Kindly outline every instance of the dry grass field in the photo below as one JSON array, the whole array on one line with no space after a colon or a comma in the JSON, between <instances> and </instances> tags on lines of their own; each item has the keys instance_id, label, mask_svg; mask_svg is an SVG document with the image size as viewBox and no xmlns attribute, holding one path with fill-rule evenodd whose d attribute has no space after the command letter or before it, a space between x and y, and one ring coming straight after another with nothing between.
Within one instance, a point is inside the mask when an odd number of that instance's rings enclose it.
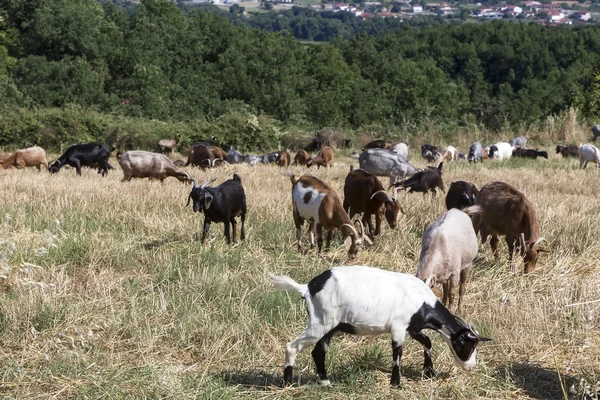
<instances>
[{"instance_id":1,"label":"dry grass field","mask_svg":"<svg viewBox=\"0 0 600 400\"><path fill-rule=\"evenodd\" d=\"M0 394L4 398L120 398L385 399L481 399L598 399L600 381L600 172L593 167L580 171L576 160L565 160L553 154L550 160L512 160L473 165L452 162L443 173L447 187L454 180L469 180L479 187L494 180L506 181L525 193L536 207L542 234L553 250L542 255L533 274L511 273L504 242L500 259L495 263L488 245L482 246L465 298L462 316L494 341L480 345L477 368L469 374L454 367L450 350L436 333L431 333L437 378L428 380L421 378L422 347L409 338L404 347L402 387L390 388L391 348L389 336L372 337L334 336L326 360L333 386L317 387L315 370L309 348L298 356L295 372L301 384L285 389L280 388L285 344L305 329L306 313L299 294L274 291L267 279L268 272L286 274L303 283L331 266L348 264L341 241L318 257L316 250L297 253L291 210L291 184L285 170L277 167L228 166L206 172L195 169L191 173L200 181L216 176L218 185L235 172L240 175L248 197L247 240L232 247L225 244L222 225L212 225L208 244L202 249L198 240L204 217L185 207L190 187L171 178L162 183L143 180L121 183L122 174L118 167L104 179L89 169L79 178L71 168L52 176L34 169L0 171ZM445 209L443 196L400 193L400 200L405 212L394 232L385 225L373 246L361 251L354 263L414 274L417 268L422 233ZM341 192L349 164L358 160L339 157L339 165L328 170L309 170ZM425 166L416 152L410 156L418 167ZM289 168L300 175L304 168Z\"/></svg>"}]
</instances>

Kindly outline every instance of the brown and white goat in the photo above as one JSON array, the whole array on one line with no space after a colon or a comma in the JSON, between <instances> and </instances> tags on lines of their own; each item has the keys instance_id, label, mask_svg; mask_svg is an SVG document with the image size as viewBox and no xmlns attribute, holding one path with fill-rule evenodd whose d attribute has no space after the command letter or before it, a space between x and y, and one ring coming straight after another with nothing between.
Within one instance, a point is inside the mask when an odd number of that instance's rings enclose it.
<instances>
[{"instance_id":1,"label":"brown and white goat","mask_svg":"<svg viewBox=\"0 0 600 400\"><path fill-rule=\"evenodd\" d=\"M213 155L215 159L227 160L227 152L224 151L221 147L209 145L210 146L207 146L209 150Z\"/></svg>"},{"instance_id":2,"label":"brown and white goat","mask_svg":"<svg viewBox=\"0 0 600 400\"><path fill-rule=\"evenodd\" d=\"M32 147L18 150L4 160L0 162L0 169L8 169L14 167L18 169L34 166L40 171L42 165L48 170L48 163L46 157L46 151L42 148L38 146L34 146Z\"/></svg>"},{"instance_id":3,"label":"brown and white goat","mask_svg":"<svg viewBox=\"0 0 600 400\"><path fill-rule=\"evenodd\" d=\"M473 216L473 225L477 234L481 229L482 243L486 241L488 235L492 235L490 243L496 259L499 255L499 235L505 235L509 253L509 259L512 264L512 257L515 247L520 248L520 253L524 260L524 273L532 272L535 267L539 252L546 252L550 250L542 244L545 240L540 234L534 207L524 194L508 184L503 182L492 182L482 187L476 197L475 204L481 207L482 214Z\"/></svg>"},{"instance_id":4,"label":"brown and white goat","mask_svg":"<svg viewBox=\"0 0 600 400\"><path fill-rule=\"evenodd\" d=\"M362 220L363 225L369 227L369 237L372 239L381 232L381 225L382 217L384 215L391 229L396 228L398 212L404 213L396 198L392 199L383 186L377 177L364 170L360 169L353 170L351 166L350 172L345 179L343 207L351 219L358 213L363 213ZM374 230L371 216L375 214L376 223Z\"/></svg>"},{"instance_id":5,"label":"brown and white goat","mask_svg":"<svg viewBox=\"0 0 600 400\"><path fill-rule=\"evenodd\" d=\"M318 168L322 167L331 167L333 158L333 151L330 147L326 146L319 153L317 157L308 160L307 165L309 168L313 165L317 165Z\"/></svg>"},{"instance_id":6,"label":"brown and white goat","mask_svg":"<svg viewBox=\"0 0 600 400\"><path fill-rule=\"evenodd\" d=\"M313 176L305 175L298 177L291 175L292 189L293 216L296 229L298 250L301 249L302 226L305 220L309 222L310 247L314 248L314 238L316 234L319 253L322 248L322 229L327 230L327 238L326 247L328 248L333 237L334 230L339 229L345 238L345 245L349 258L353 259L357 256L358 250L363 244L363 239L369 241L364 235L364 227L360 235L343 207L341 198L338 193L321 180Z\"/></svg>"}]
</instances>

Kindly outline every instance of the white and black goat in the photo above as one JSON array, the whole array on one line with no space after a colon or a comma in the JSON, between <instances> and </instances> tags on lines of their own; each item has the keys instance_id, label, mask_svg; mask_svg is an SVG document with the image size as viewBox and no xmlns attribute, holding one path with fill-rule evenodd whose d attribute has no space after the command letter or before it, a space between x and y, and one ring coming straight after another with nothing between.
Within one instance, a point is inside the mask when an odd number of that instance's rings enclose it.
<instances>
[{"instance_id":1,"label":"white and black goat","mask_svg":"<svg viewBox=\"0 0 600 400\"><path fill-rule=\"evenodd\" d=\"M203 233L201 242L203 246L206 240L211 222L224 223L224 233L228 244L231 244L230 231L230 222L233 228L233 241L235 244L237 223L234 217L241 216L241 240L245 240L245 221L247 209L245 192L242 186L240 177L235 173L232 179L227 180L220 185L214 188L207 187L217 179L213 179L205 182L198 186L195 180L190 194L186 206L193 200L193 212L199 212L203 211L205 216Z\"/></svg>"},{"instance_id":2,"label":"white and black goat","mask_svg":"<svg viewBox=\"0 0 600 400\"><path fill-rule=\"evenodd\" d=\"M426 284L414 276L365 266L343 266L332 268L315 277L307 284L299 284L287 276L269 276L275 288L300 292L305 301L309 321L306 330L294 340L287 343L284 370L284 383L291 383L296 355L307 346L315 345L312 354L322 386L330 384L325 367L325 356L331 337L338 331L360 335L375 335L391 333L392 337L393 363L391 385L400 385L400 366L403 344L407 333L424 346L424 372L426 376L434 376L434 371L431 356L431 341L421 330L432 329L441 334L453 353L456 365L471 371L476 365L476 355L479 342L491 340L480 336L472 326L449 312L438 300Z\"/></svg>"}]
</instances>

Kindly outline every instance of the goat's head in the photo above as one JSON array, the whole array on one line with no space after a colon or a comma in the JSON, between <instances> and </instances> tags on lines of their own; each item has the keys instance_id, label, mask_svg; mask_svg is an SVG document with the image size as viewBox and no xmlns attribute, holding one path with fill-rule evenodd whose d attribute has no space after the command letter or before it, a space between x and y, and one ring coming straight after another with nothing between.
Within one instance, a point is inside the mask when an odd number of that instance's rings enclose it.
<instances>
[{"instance_id":1,"label":"goat's head","mask_svg":"<svg viewBox=\"0 0 600 400\"><path fill-rule=\"evenodd\" d=\"M200 212L209 209L212 203L213 199L213 195L205 189L208 185L216 180L214 177L213 179L205 182L198 186L196 180L193 180L193 187L190 193L186 207L188 206L191 199L193 202L193 212Z\"/></svg>"},{"instance_id":2,"label":"goat's head","mask_svg":"<svg viewBox=\"0 0 600 400\"><path fill-rule=\"evenodd\" d=\"M394 191L394 198L392 199L388 193L384 191L380 191L375 193L371 198L372 198L376 195L385 196L383 200L382 204L378 211L379 214L384 216L390 228L395 229L397 222L398 214L400 210L404 215L404 212L397 200L397 193L398 187Z\"/></svg>"},{"instance_id":3,"label":"goat's head","mask_svg":"<svg viewBox=\"0 0 600 400\"><path fill-rule=\"evenodd\" d=\"M60 162L58 161L56 161L50 165L48 169L51 174L58 173L60 169Z\"/></svg>"},{"instance_id":4,"label":"goat's head","mask_svg":"<svg viewBox=\"0 0 600 400\"><path fill-rule=\"evenodd\" d=\"M557 145L556 148L556 154L558 154L562 153L563 149L565 149L565 147L561 145Z\"/></svg>"},{"instance_id":5,"label":"goat's head","mask_svg":"<svg viewBox=\"0 0 600 400\"><path fill-rule=\"evenodd\" d=\"M465 370L470 371L476 367L476 361L477 347L480 342L490 341L491 339L479 336L479 335L474 326L457 316L453 316L460 327L457 332L451 335L446 330L443 326L440 332L450 348L454 356L454 362L457 367L461 367Z\"/></svg>"},{"instance_id":6,"label":"goat's head","mask_svg":"<svg viewBox=\"0 0 600 400\"><path fill-rule=\"evenodd\" d=\"M359 248L362 247L365 242L372 244L369 238L365 236L365 231L362 222L358 221L361 229L360 235L355 226L348 224L344 224L339 228L346 237L344 242L345 248L348 253L348 259L355 259L357 256Z\"/></svg>"},{"instance_id":7,"label":"goat's head","mask_svg":"<svg viewBox=\"0 0 600 400\"><path fill-rule=\"evenodd\" d=\"M542 237L538 239L529 247L522 232L519 238L520 238L520 242L521 254L523 258L524 262L524 269L525 273L532 272L536 265L539 252L548 252L551 250L543 244L547 241Z\"/></svg>"}]
</instances>

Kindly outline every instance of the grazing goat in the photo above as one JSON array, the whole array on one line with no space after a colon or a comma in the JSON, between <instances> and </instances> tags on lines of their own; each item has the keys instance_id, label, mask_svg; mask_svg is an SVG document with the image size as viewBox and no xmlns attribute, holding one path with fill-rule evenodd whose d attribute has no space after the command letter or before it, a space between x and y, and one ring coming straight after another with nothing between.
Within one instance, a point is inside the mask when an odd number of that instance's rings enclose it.
<instances>
[{"instance_id":1,"label":"grazing goat","mask_svg":"<svg viewBox=\"0 0 600 400\"><path fill-rule=\"evenodd\" d=\"M459 291L458 312L460 312L462 299L469 276L472 263L478 252L478 245L477 236L474 230L470 215L480 211L479 207L475 206L467 208L463 211L451 208L427 228L422 239L422 248L420 256L420 261L416 276L425 282L429 287L433 287L436 283L441 283L443 287L443 304L451 311L454 301L454 288L460 285Z\"/></svg>"},{"instance_id":2,"label":"grazing goat","mask_svg":"<svg viewBox=\"0 0 600 400\"><path fill-rule=\"evenodd\" d=\"M98 173L102 174L103 177L106 176L109 170L114 168L108 163L111 153L115 148L109 149L106 145L99 143L89 143L85 144L78 144L70 146L59 158L57 161L50 165L49 170L50 174L58 173L64 165L68 165L76 169L77 174L81 176L81 166L87 166L93 168L98 168Z\"/></svg>"},{"instance_id":3,"label":"grazing goat","mask_svg":"<svg viewBox=\"0 0 600 400\"><path fill-rule=\"evenodd\" d=\"M173 164L178 167L180 168L185 166L186 162L186 161L179 159L174 161L173 160Z\"/></svg>"},{"instance_id":4,"label":"grazing goat","mask_svg":"<svg viewBox=\"0 0 600 400\"><path fill-rule=\"evenodd\" d=\"M315 345L312 355L321 385L330 385L325 365L325 356L334 333L341 332L359 335L377 335L391 333L393 356L391 385L400 386L400 368L403 345L407 334L424 346L424 375L431 378L435 375L431 354L431 339L421 331L428 328L437 331L447 343L454 357L454 364L468 371L474 370L476 363L477 346L481 342L491 340L480 336L473 326L453 315L438 301L429 287L415 276L364 266L341 266L332 268L315 277L307 284L299 284L287 276L270 275L270 279L277 289L298 291L304 300L308 316L308 325L303 333L285 346L284 384L292 383L295 360L298 353L308 346Z\"/></svg>"},{"instance_id":5,"label":"grazing goat","mask_svg":"<svg viewBox=\"0 0 600 400\"><path fill-rule=\"evenodd\" d=\"M342 140L342 149L350 149L351 139L347 138Z\"/></svg>"},{"instance_id":6,"label":"grazing goat","mask_svg":"<svg viewBox=\"0 0 600 400\"><path fill-rule=\"evenodd\" d=\"M429 167L422 171L417 172L409 178L395 184L395 186L404 189L409 189L409 193L414 192L421 192L425 195L430 190L435 196L437 187L445 193L445 189L442 177L442 173L443 161L437 168L433 167Z\"/></svg>"},{"instance_id":7,"label":"grazing goat","mask_svg":"<svg viewBox=\"0 0 600 400\"><path fill-rule=\"evenodd\" d=\"M457 160L467 160L467 155L463 153L458 152L457 156Z\"/></svg>"},{"instance_id":8,"label":"grazing goat","mask_svg":"<svg viewBox=\"0 0 600 400\"><path fill-rule=\"evenodd\" d=\"M445 202L447 210L454 208L461 210L465 208L469 207L475 204L475 200L478 193L476 186L466 181L456 181L451 184L447 194Z\"/></svg>"},{"instance_id":9,"label":"grazing goat","mask_svg":"<svg viewBox=\"0 0 600 400\"><path fill-rule=\"evenodd\" d=\"M513 147L509 143L505 142L499 142L489 147L489 156L497 160L502 160L511 158L513 153Z\"/></svg>"},{"instance_id":10,"label":"grazing goat","mask_svg":"<svg viewBox=\"0 0 600 400\"><path fill-rule=\"evenodd\" d=\"M255 155L247 155L245 158L246 163L247 163L252 166L256 165L262 162L263 158L263 157Z\"/></svg>"},{"instance_id":11,"label":"grazing goat","mask_svg":"<svg viewBox=\"0 0 600 400\"><path fill-rule=\"evenodd\" d=\"M215 167L218 160L206 145L198 144L188 149L188 159L185 166L193 165L191 166L198 166L202 169L210 168Z\"/></svg>"},{"instance_id":12,"label":"grazing goat","mask_svg":"<svg viewBox=\"0 0 600 400\"><path fill-rule=\"evenodd\" d=\"M317 157L309 159L307 162L307 167L309 168L313 165L317 165L319 170L321 166L326 167L332 167L333 151L330 147L326 146L320 152Z\"/></svg>"},{"instance_id":13,"label":"grazing goat","mask_svg":"<svg viewBox=\"0 0 600 400\"><path fill-rule=\"evenodd\" d=\"M557 145L556 148L556 154L561 154L563 158L572 157L579 158L579 147L575 145L569 145L565 146L561 145Z\"/></svg>"},{"instance_id":14,"label":"grazing goat","mask_svg":"<svg viewBox=\"0 0 600 400\"><path fill-rule=\"evenodd\" d=\"M525 147L526 143L527 143L528 137L519 136L519 137L514 138L509 140L508 142L511 147L513 147L513 149L519 147Z\"/></svg>"},{"instance_id":15,"label":"grazing goat","mask_svg":"<svg viewBox=\"0 0 600 400\"><path fill-rule=\"evenodd\" d=\"M527 149L520 147L516 147L512 152L512 156L515 157L528 158L537 159L538 157L542 157L546 159L548 159L548 155L547 151L538 151L538 149Z\"/></svg>"},{"instance_id":16,"label":"grazing goat","mask_svg":"<svg viewBox=\"0 0 600 400\"><path fill-rule=\"evenodd\" d=\"M593 136L593 141L596 141L597 137L600 136L600 125L593 125L591 129Z\"/></svg>"},{"instance_id":17,"label":"grazing goat","mask_svg":"<svg viewBox=\"0 0 600 400\"><path fill-rule=\"evenodd\" d=\"M299 150L295 156L294 159L293 165L306 165L308 161L310 158L309 154L304 150Z\"/></svg>"},{"instance_id":18,"label":"grazing goat","mask_svg":"<svg viewBox=\"0 0 600 400\"><path fill-rule=\"evenodd\" d=\"M600 150L592 144L586 144L584 145L580 144L579 149L579 153L580 169L586 169L588 162L592 162L596 163L597 167L600 168Z\"/></svg>"},{"instance_id":19,"label":"grazing goat","mask_svg":"<svg viewBox=\"0 0 600 400\"><path fill-rule=\"evenodd\" d=\"M246 157L242 155L239 151L234 149L230 149L227 153L227 157L226 158L228 163L231 164L237 164L241 163L245 161Z\"/></svg>"},{"instance_id":20,"label":"grazing goat","mask_svg":"<svg viewBox=\"0 0 600 400\"><path fill-rule=\"evenodd\" d=\"M293 215L297 237L297 248L301 251L301 229L305 219L309 224L310 248L314 248L314 238L316 234L319 253L322 248L322 229L327 230L327 238L326 247L329 248L333 235L334 229L339 229L345 238L345 245L349 259L354 259L357 255L359 247L363 246L364 232L363 226L361 237L343 208L341 198L335 191L324 182L317 178L309 175L298 177L291 175L292 189Z\"/></svg>"},{"instance_id":21,"label":"grazing goat","mask_svg":"<svg viewBox=\"0 0 600 400\"><path fill-rule=\"evenodd\" d=\"M411 165L405 157L384 149L369 149L360 154L359 159L360 168L376 176L387 176L390 180L389 186L394 185L399 179L413 175L416 171L415 167Z\"/></svg>"},{"instance_id":22,"label":"grazing goat","mask_svg":"<svg viewBox=\"0 0 600 400\"><path fill-rule=\"evenodd\" d=\"M18 169L35 166L39 172L42 165L46 169L48 169L48 163L46 157L46 151L42 148L38 146L33 146L33 147L17 150L7 158L0 162L0 169L8 169L14 167Z\"/></svg>"},{"instance_id":23,"label":"grazing goat","mask_svg":"<svg viewBox=\"0 0 600 400\"><path fill-rule=\"evenodd\" d=\"M384 149L386 148L386 144L385 140L373 140L362 147L362 151L369 149L379 148Z\"/></svg>"},{"instance_id":24,"label":"grazing goat","mask_svg":"<svg viewBox=\"0 0 600 400\"><path fill-rule=\"evenodd\" d=\"M404 213L397 200L390 197L377 177L361 169L352 170L352 166L350 172L345 179L343 207L351 219L358 213L363 213L362 220L363 226L368 226L369 230L369 236L371 239L380 234L382 215L384 215L389 225L393 230L396 226L398 213L399 209ZM371 217L375 213L376 224L374 230Z\"/></svg>"},{"instance_id":25,"label":"grazing goat","mask_svg":"<svg viewBox=\"0 0 600 400\"><path fill-rule=\"evenodd\" d=\"M236 242L236 234L237 224L235 217L241 216L241 232L240 236L241 240L245 240L245 221L247 210L245 191L242 186L240 177L235 173L232 179L227 180L220 185L213 188L207 186L217 179L213 179L205 182L198 186L194 179L192 190L188 198L187 207L192 199L194 212L204 212L204 226L201 244L204 245L206 240L211 222L220 223L224 223L224 234L228 244ZM230 236L230 222L233 228L233 241Z\"/></svg>"},{"instance_id":26,"label":"grazing goat","mask_svg":"<svg viewBox=\"0 0 600 400\"><path fill-rule=\"evenodd\" d=\"M451 146L447 146L445 150L443 155L443 159L446 161L454 161L458 160L458 151L455 147Z\"/></svg>"},{"instance_id":27,"label":"grazing goat","mask_svg":"<svg viewBox=\"0 0 600 400\"><path fill-rule=\"evenodd\" d=\"M169 153L173 152L177 145L179 141L179 134L177 134L175 139L163 139L158 141L157 145L157 149L158 149L160 153Z\"/></svg>"},{"instance_id":28,"label":"grazing goat","mask_svg":"<svg viewBox=\"0 0 600 400\"><path fill-rule=\"evenodd\" d=\"M540 235L534 207L524 194L504 182L493 182L483 186L476 197L475 204L481 207L482 214L473 216L473 225L477 234L481 229L482 243L486 242L487 236L491 235L491 247L496 260L499 256L499 235L506 235L506 241L509 252L509 259L512 265L513 252L516 245L520 249L520 253L524 260L524 273L530 273L535 267L539 252L546 252L550 250L541 244L546 240Z\"/></svg>"},{"instance_id":29,"label":"grazing goat","mask_svg":"<svg viewBox=\"0 0 600 400\"><path fill-rule=\"evenodd\" d=\"M470 147L468 155L468 159L469 163L474 163L478 161L482 162L483 164L484 156L484 151L482 146L480 142L474 142Z\"/></svg>"},{"instance_id":30,"label":"grazing goat","mask_svg":"<svg viewBox=\"0 0 600 400\"><path fill-rule=\"evenodd\" d=\"M389 146L388 145L387 150L389 150L404 157L408 160L408 156L409 146L406 144L401 142Z\"/></svg>"},{"instance_id":31,"label":"grazing goat","mask_svg":"<svg viewBox=\"0 0 600 400\"><path fill-rule=\"evenodd\" d=\"M168 177L174 177L183 182L192 182L194 178L186 171L182 170L175 166L173 162L164 154L153 153L144 151L129 151L119 156L118 161L124 173L123 181L129 181L133 178L147 178L160 180L161 182Z\"/></svg>"}]
</instances>

